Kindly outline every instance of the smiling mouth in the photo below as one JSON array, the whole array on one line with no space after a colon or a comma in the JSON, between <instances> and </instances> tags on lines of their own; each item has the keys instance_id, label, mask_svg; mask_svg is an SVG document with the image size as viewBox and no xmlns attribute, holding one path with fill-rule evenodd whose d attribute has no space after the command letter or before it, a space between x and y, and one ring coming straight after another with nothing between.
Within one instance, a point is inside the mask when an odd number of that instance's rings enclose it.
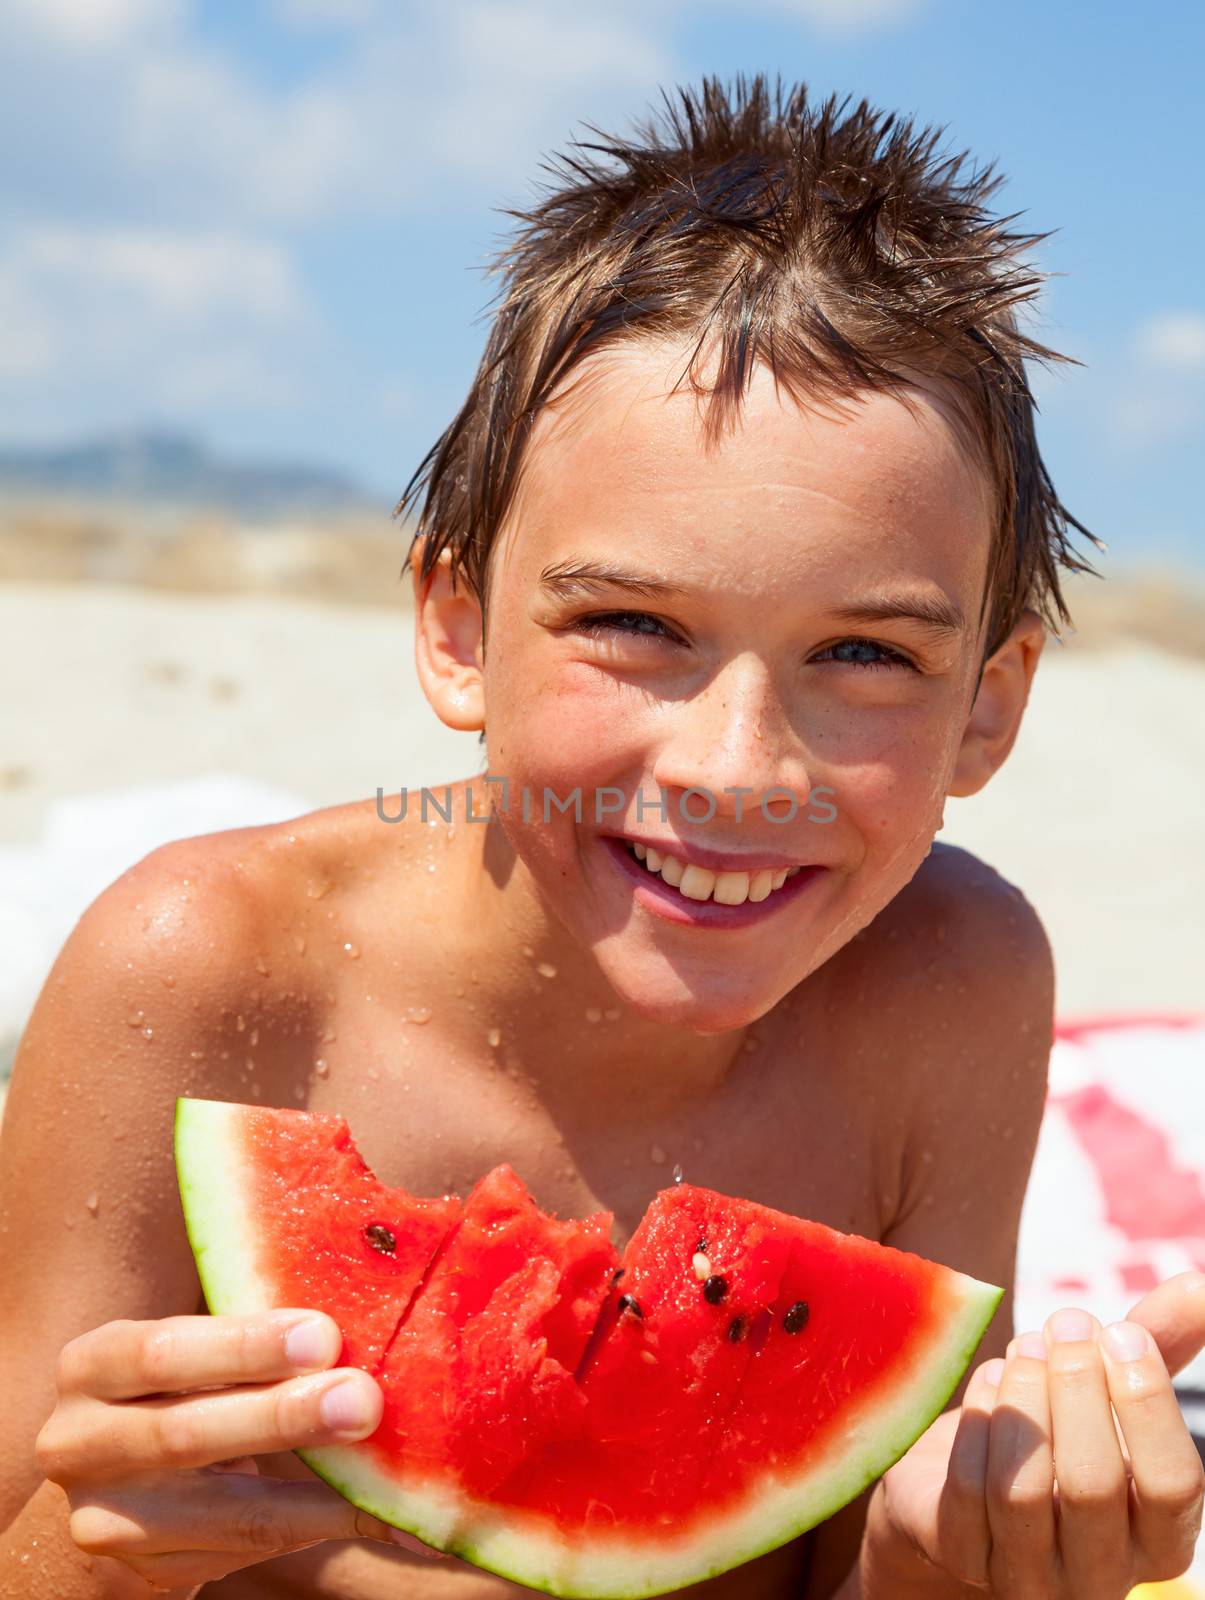
<instances>
[{"instance_id":1,"label":"smiling mouth","mask_svg":"<svg viewBox=\"0 0 1205 1600\"><path fill-rule=\"evenodd\" d=\"M785 882L802 870L800 866L777 869L761 869L754 872L728 871L716 872L662 853L643 845L621 840L623 847L651 876L658 877L685 898L697 902L712 901L720 905L734 906L766 900L782 887Z\"/></svg>"}]
</instances>

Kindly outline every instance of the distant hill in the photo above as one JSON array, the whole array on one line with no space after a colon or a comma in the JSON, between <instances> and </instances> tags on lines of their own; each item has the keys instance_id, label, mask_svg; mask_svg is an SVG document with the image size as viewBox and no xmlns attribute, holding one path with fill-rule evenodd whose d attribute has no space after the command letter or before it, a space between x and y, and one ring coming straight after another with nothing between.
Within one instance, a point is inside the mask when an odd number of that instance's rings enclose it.
<instances>
[{"instance_id":1,"label":"distant hill","mask_svg":"<svg viewBox=\"0 0 1205 1600\"><path fill-rule=\"evenodd\" d=\"M150 430L125 432L50 449L0 448L0 492L111 499L178 505L205 505L227 508L247 517L305 511L326 513L381 508L379 502L351 478L327 467L263 461L236 462L210 452L201 442L187 435Z\"/></svg>"}]
</instances>

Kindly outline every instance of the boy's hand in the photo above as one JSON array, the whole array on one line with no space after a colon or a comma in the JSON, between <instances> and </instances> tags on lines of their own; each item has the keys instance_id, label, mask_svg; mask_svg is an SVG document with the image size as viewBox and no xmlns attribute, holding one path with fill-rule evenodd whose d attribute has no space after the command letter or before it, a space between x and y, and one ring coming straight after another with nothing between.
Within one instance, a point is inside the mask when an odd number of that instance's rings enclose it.
<instances>
[{"instance_id":1,"label":"boy's hand","mask_svg":"<svg viewBox=\"0 0 1205 1600\"><path fill-rule=\"evenodd\" d=\"M247 1317L175 1317L155 1322L110 1322L70 1342L59 1357L57 1406L37 1438L40 1470L68 1493L72 1539L86 1552L122 1560L154 1590L189 1590L248 1565L327 1539L372 1538L424 1554L438 1554L348 1503L321 1482L260 1477L253 1456L296 1448L363 1439L378 1427L382 1409L381 1391L368 1373L352 1368L331 1370L342 1343L334 1321L318 1312L279 1311Z\"/></svg>"},{"instance_id":2,"label":"boy's hand","mask_svg":"<svg viewBox=\"0 0 1205 1600\"><path fill-rule=\"evenodd\" d=\"M1137 1583L1178 1577L1190 1566L1201 1525L1205 1473L1169 1381L1205 1344L1205 1275L1189 1272L1159 1285L1118 1325L1129 1342L1113 1350L1095 1318L1067 1307L1048 1318L1042 1334L1024 1334L1010 1343L1006 1359L992 1358L974 1370L959 1411L945 1412L876 1486L862 1558L864 1595L949 1594L954 1583L1014 1600L1122 1600Z\"/></svg>"}]
</instances>

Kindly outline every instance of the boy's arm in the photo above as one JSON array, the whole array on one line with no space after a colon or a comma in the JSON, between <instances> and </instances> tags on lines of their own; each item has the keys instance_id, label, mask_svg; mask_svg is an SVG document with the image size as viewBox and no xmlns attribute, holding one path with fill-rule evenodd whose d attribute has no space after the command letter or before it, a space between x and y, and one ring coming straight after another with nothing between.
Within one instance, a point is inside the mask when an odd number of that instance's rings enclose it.
<instances>
[{"instance_id":1,"label":"boy's arm","mask_svg":"<svg viewBox=\"0 0 1205 1600\"><path fill-rule=\"evenodd\" d=\"M912 947L904 987L903 1011L919 1019L896 1030L908 1048L895 1082L909 1085L900 1205L880 1241L1004 1287L1005 1293L972 1361L945 1409L958 1410L973 1370L992 1356L1003 1356L1012 1337L1016 1247L1021 1211L1045 1105L1054 1016L1054 968L1050 945L1037 913L1015 888L966 851L943 846L923 885L916 881L889 912ZM977 1592L941 1576L914 1551L892 1553L890 1574L884 1573L880 1494L868 1492L814 1530L806 1600L956 1600ZM859 1587L856 1559L868 1539L878 1543L880 1573L872 1590Z\"/></svg>"},{"instance_id":2,"label":"boy's arm","mask_svg":"<svg viewBox=\"0 0 1205 1600\"><path fill-rule=\"evenodd\" d=\"M244 963L247 931L238 895L208 880L199 891L195 866L178 867L174 846L149 855L102 894L85 912L54 963L20 1041L0 1144L0 1390L5 1396L5 1426L0 1432L0 1566L2 1593L37 1600L86 1600L148 1594L146 1585L118 1562L86 1558L68 1537L68 1506L62 1490L42 1479L34 1455L34 1439L54 1405L56 1356L64 1344L89 1328L118 1317L151 1318L198 1311L199 1289L182 1222L172 1158L173 1101L179 1092L223 1094L211 1019L222 1003L229 963Z\"/></svg>"}]
</instances>

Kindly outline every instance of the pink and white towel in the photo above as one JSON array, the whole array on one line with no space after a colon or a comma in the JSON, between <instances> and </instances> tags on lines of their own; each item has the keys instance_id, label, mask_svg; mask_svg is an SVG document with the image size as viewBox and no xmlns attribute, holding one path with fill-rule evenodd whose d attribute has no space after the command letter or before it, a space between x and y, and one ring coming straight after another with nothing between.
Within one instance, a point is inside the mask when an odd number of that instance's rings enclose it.
<instances>
[{"instance_id":1,"label":"pink and white towel","mask_svg":"<svg viewBox=\"0 0 1205 1600\"><path fill-rule=\"evenodd\" d=\"M1039 1329L1050 1312L1067 1303L1084 1307L1103 1321L1119 1319L1153 1285L1189 1268L1205 1271L1205 1014L1197 1015L1118 1015L1058 1022L1051 1060L1048 1100L1021 1222L1017 1265L1016 1328ZM1178 1389L1205 1391L1204 1354L1176 1376Z\"/></svg>"}]
</instances>

